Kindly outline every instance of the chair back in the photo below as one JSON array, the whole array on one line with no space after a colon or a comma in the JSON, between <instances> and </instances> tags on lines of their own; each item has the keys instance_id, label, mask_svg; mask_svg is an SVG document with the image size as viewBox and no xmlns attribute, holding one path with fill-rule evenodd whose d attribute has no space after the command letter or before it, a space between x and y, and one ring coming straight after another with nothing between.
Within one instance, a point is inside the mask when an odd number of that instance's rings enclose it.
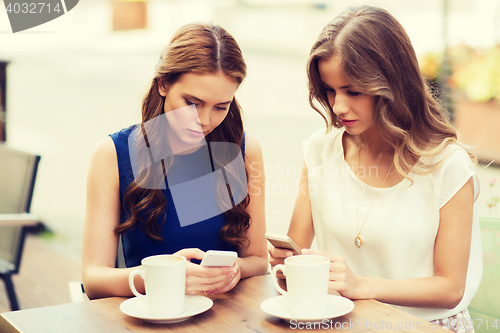
<instances>
[{"instance_id":1,"label":"chair back","mask_svg":"<svg viewBox=\"0 0 500 333\"><path fill-rule=\"evenodd\" d=\"M13 149L0 142L0 214L5 214L28 213L30 208L33 192L36 174L40 156L31 154ZM0 273L18 273L24 242L24 228L21 226L0 226Z\"/></svg>"},{"instance_id":2,"label":"chair back","mask_svg":"<svg viewBox=\"0 0 500 333\"><path fill-rule=\"evenodd\" d=\"M483 275L481 283L477 291L468 308L471 316L474 320L475 333L487 332L493 329L491 325L498 319L500 319L500 290L497 285L500 281L500 218L496 218L480 217L481 238L483 254ZM482 322L481 326L476 325L480 322Z\"/></svg>"}]
</instances>

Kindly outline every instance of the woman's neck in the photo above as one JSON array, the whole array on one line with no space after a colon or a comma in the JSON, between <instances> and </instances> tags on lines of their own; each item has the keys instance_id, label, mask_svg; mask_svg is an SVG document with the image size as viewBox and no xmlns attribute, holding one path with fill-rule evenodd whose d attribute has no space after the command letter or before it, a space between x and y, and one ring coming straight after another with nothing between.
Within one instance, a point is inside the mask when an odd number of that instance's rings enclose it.
<instances>
[{"instance_id":1,"label":"woman's neck","mask_svg":"<svg viewBox=\"0 0 500 333\"><path fill-rule=\"evenodd\" d=\"M395 185L402 180L393 167L394 151L393 147L381 136L376 133L366 131L361 134L347 137L344 148L344 158L358 178L366 184L375 187L390 187Z\"/></svg>"},{"instance_id":2,"label":"woman's neck","mask_svg":"<svg viewBox=\"0 0 500 333\"><path fill-rule=\"evenodd\" d=\"M375 159L379 158L384 155L390 154L392 155L394 154L394 150L393 146L382 137L378 132L372 131L367 131L357 136L356 140L360 150L364 150L364 153L371 155Z\"/></svg>"}]
</instances>

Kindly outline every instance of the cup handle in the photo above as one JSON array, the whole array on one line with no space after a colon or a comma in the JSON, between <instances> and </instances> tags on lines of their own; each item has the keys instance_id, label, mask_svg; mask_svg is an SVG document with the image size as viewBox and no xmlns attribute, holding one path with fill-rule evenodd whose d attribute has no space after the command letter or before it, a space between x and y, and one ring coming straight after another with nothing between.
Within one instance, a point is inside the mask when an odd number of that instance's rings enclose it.
<instances>
[{"instance_id":1,"label":"cup handle","mask_svg":"<svg viewBox=\"0 0 500 333\"><path fill-rule=\"evenodd\" d=\"M285 265L281 264L279 264L275 266L272 271L272 275L273 283L276 289L280 294L285 295L287 294L287 291L286 291L280 287L278 283L278 279L276 276L277 273L280 269L285 276L286 276L285 269Z\"/></svg>"},{"instance_id":2,"label":"cup handle","mask_svg":"<svg viewBox=\"0 0 500 333\"><path fill-rule=\"evenodd\" d=\"M143 278L141 279L145 279L144 272L142 269L135 269L137 270L133 270L129 275L129 286L133 294L138 297L146 297L146 295L141 294L136 290L134 282L134 279L136 275L139 275Z\"/></svg>"}]
</instances>

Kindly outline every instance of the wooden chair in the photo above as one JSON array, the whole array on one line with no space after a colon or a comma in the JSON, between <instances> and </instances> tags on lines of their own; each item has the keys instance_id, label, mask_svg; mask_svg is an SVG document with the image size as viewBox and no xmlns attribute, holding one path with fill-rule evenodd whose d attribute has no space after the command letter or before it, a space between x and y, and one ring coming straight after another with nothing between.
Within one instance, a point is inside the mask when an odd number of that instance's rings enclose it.
<instances>
[{"instance_id":1,"label":"wooden chair","mask_svg":"<svg viewBox=\"0 0 500 333\"><path fill-rule=\"evenodd\" d=\"M23 152L10 148L3 143L0 143L0 278L3 280L12 311L20 309L18 303L11 275L19 273L19 271L27 226L35 226L38 222L38 218L29 212L35 182L36 174L40 156Z\"/></svg>"}]
</instances>

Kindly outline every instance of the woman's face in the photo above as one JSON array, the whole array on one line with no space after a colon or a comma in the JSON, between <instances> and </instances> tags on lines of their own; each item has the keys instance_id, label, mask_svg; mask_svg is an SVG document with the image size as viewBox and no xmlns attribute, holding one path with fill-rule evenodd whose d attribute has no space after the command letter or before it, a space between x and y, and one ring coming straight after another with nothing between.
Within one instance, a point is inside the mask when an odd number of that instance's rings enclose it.
<instances>
[{"instance_id":1,"label":"woman's face","mask_svg":"<svg viewBox=\"0 0 500 333\"><path fill-rule=\"evenodd\" d=\"M169 86L159 87L159 94L165 98L164 110L170 129L167 133L168 139L171 145L178 153L192 148L199 145L203 138L221 124L227 115L229 108L239 84L236 80L220 71L216 73L199 74L189 73L182 74L176 82Z\"/></svg>"},{"instance_id":2,"label":"woman's face","mask_svg":"<svg viewBox=\"0 0 500 333\"><path fill-rule=\"evenodd\" d=\"M370 129L375 129L374 122L375 104L376 100L374 96L364 94L358 91L349 83L342 70L339 57L334 56L328 59L323 59L318 62L318 68L321 79L326 87L327 95L329 103L332 108L334 113L338 117L348 133L352 135L358 135L363 133Z\"/></svg>"}]
</instances>

